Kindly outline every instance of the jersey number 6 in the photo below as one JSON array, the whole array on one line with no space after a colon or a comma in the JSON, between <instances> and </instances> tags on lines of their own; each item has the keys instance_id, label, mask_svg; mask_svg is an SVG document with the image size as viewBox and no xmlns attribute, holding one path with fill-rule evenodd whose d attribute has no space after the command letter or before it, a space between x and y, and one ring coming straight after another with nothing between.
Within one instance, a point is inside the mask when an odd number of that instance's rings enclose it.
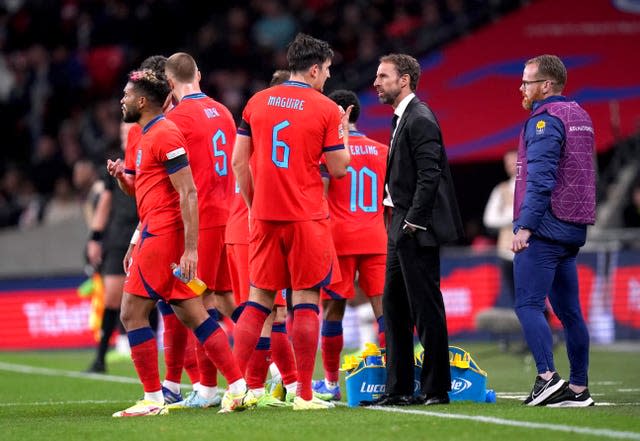
<instances>
[{"instance_id":1,"label":"jersey number 6","mask_svg":"<svg viewBox=\"0 0 640 441\"><path fill-rule=\"evenodd\" d=\"M272 135L272 160L275 165L280 168L288 168L289 162L290 146L284 142L278 139L278 135L279 131L289 126L290 125L289 121L285 120L273 126Z\"/></svg>"}]
</instances>

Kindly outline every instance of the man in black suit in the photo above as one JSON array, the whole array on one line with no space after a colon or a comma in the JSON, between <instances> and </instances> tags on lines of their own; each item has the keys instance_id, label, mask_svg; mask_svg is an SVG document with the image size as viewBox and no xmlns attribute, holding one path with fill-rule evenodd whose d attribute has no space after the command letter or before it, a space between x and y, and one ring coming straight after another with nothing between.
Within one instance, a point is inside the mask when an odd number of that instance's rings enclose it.
<instances>
[{"instance_id":1,"label":"man in black suit","mask_svg":"<svg viewBox=\"0 0 640 441\"><path fill-rule=\"evenodd\" d=\"M440 244L462 239L463 229L447 158L438 122L429 107L414 95L420 74L420 66L415 58L404 54L392 54L381 57L374 84L380 102L391 105L394 109L392 136L385 187L386 191L385 205L392 207L392 216L388 228L388 251L383 304L387 343L387 375L386 394L374 403L378 405L431 404L445 404L449 402L448 393L451 385L448 351L448 339L444 304L440 286ZM414 376L413 332L415 326L425 351L424 363L420 380L421 396L413 399Z\"/></svg>"}]
</instances>

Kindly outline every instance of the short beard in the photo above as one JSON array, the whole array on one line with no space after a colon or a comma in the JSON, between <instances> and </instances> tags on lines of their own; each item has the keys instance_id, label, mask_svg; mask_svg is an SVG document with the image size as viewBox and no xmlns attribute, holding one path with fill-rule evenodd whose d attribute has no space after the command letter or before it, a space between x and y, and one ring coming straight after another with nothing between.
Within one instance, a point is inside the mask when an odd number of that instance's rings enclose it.
<instances>
[{"instance_id":1,"label":"short beard","mask_svg":"<svg viewBox=\"0 0 640 441\"><path fill-rule=\"evenodd\" d=\"M391 93L383 93L383 95L379 96L379 102L382 104L386 104L393 105L395 101L399 94L399 92L392 95Z\"/></svg>"},{"instance_id":2,"label":"short beard","mask_svg":"<svg viewBox=\"0 0 640 441\"><path fill-rule=\"evenodd\" d=\"M530 111L532 110L533 104L533 100L528 98L525 95L522 100L522 106L525 110Z\"/></svg>"},{"instance_id":3,"label":"short beard","mask_svg":"<svg viewBox=\"0 0 640 441\"><path fill-rule=\"evenodd\" d=\"M123 114L123 121L126 123L136 123L140 120L141 116L141 113L138 108L134 110L126 110Z\"/></svg>"}]
</instances>

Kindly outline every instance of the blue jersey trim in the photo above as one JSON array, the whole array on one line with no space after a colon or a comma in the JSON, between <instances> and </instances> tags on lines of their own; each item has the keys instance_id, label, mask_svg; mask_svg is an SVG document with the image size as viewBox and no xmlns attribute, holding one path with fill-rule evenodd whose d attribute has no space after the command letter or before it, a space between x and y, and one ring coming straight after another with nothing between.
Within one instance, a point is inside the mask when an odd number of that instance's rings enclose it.
<instances>
[{"instance_id":1,"label":"blue jersey trim","mask_svg":"<svg viewBox=\"0 0 640 441\"><path fill-rule=\"evenodd\" d=\"M130 175L134 175L136 174L135 170L129 169L124 169L124 173Z\"/></svg>"},{"instance_id":2,"label":"blue jersey trim","mask_svg":"<svg viewBox=\"0 0 640 441\"><path fill-rule=\"evenodd\" d=\"M145 134L150 130L153 125L162 120L165 119L164 115L160 114L147 123L142 130L142 133Z\"/></svg>"},{"instance_id":3,"label":"blue jersey trim","mask_svg":"<svg viewBox=\"0 0 640 441\"><path fill-rule=\"evenodd\" d=\"M338 145L323 147L323 152L327 152L341 150L345 148L344 145L345 144L340 144Z\"/></svg>"},{"instance_id":4,"label":"blue jersey trim","mask_svg":"<svg viewBox=\"0 0 640 441\"><path fill-rule=\"evenodd\" d=\"M350 130L349 132L349 136L361 137L365 137L366 135L364 133L354 130Z\"/></svg>"},{"instance_id":5,"label":"blue jersey trim","mask_svg":"<svg viewBox=\"0 0 640 441\"><path fill-rule=\"evenodd\" d=\"M162 300L162 298L146 281L140 269L138 268L140 278L147 293L148 297L154 300L159 301L157 300Z\"/></svg>"},{"instance_id":6,"label":"blue jersey trim","mask_svg":"<svg viewBox=\"0 0 640 441\"><path fill-rule=\"evenodd\" d=\"M288 81L283 82L282 85L287 86L299 87L306 88L311 88L311 85L308 84L303 82L287 80Z\"/></svg>"},{"instance_id":7,"label":"blue jersey trim","mask_svg":"<svg viewBox=\"0 0 640 441\"><path fill-rule=\"evenodd\" d=\"M207 96L207 95L201 92L196 93L187 95L184 96L181 101L188 100L206 98Z\"/></svg>"},{"instance_id":8,"label":"blue jersey trim","mask_svg":"<svg viewBox=\"0 0 640 441\"><path fill-rule=\"evenodd\" d=\"M333 300L345 300L344 296L343 296L336 292L325 287L323 289L326 294L330 296Z\"/></svg>"},{"instance_id":9,"label":"blue jersey trim","mask_svg":"<svg viewBox=\"0 0 640 441\"><path fill-rule=\"evenodd\" d=\"M317 289L322 288L330 284L330 283L332 276L332 264L325 278L312 288L313 289Z\"/></svg>"},{"instance_id":10,"label":"blue jersey trim","mask_svg":"<svg viewBox=\"0 0 640 441\"><path fill-rule=\"evenodd\" d=\"M188 161L187 161L180 163L168 168L166 168L167 173L170 175L189 165Z\"/></svg>"}]
</instances>

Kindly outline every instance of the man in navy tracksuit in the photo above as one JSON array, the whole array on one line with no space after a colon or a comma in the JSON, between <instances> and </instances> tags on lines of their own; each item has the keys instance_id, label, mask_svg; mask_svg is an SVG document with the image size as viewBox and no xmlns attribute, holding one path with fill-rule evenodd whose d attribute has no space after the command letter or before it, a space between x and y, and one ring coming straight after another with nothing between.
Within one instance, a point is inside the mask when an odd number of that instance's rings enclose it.
<instances>
[{"instance_id":1,"label":"man in navy tracksuit","mask_svg":"<svg viewBox=\"0 0 640 441\"><path fill-rule=\"evenodd\" d=\"M595 223L594 132L590 117L579 105L561 95L567 76L565 66L557 56L541 55L526 62L520 89L523 96L523 107L532 112L520 136L514 204L514 234L512 249L515 253L514 270L516 297L516 312L523 328L526 340L535 360L538 374L531 392L523 404L556 407L586 407L594 404L587 388L588 377L589 337L579 304L576 256L580 247L585 244L587 225ZM544 316L546 295L564 328L570 368L569 383L565 382L555 370L552 349L552 337L550 328Z\"/></svg>"}]
</instances>

